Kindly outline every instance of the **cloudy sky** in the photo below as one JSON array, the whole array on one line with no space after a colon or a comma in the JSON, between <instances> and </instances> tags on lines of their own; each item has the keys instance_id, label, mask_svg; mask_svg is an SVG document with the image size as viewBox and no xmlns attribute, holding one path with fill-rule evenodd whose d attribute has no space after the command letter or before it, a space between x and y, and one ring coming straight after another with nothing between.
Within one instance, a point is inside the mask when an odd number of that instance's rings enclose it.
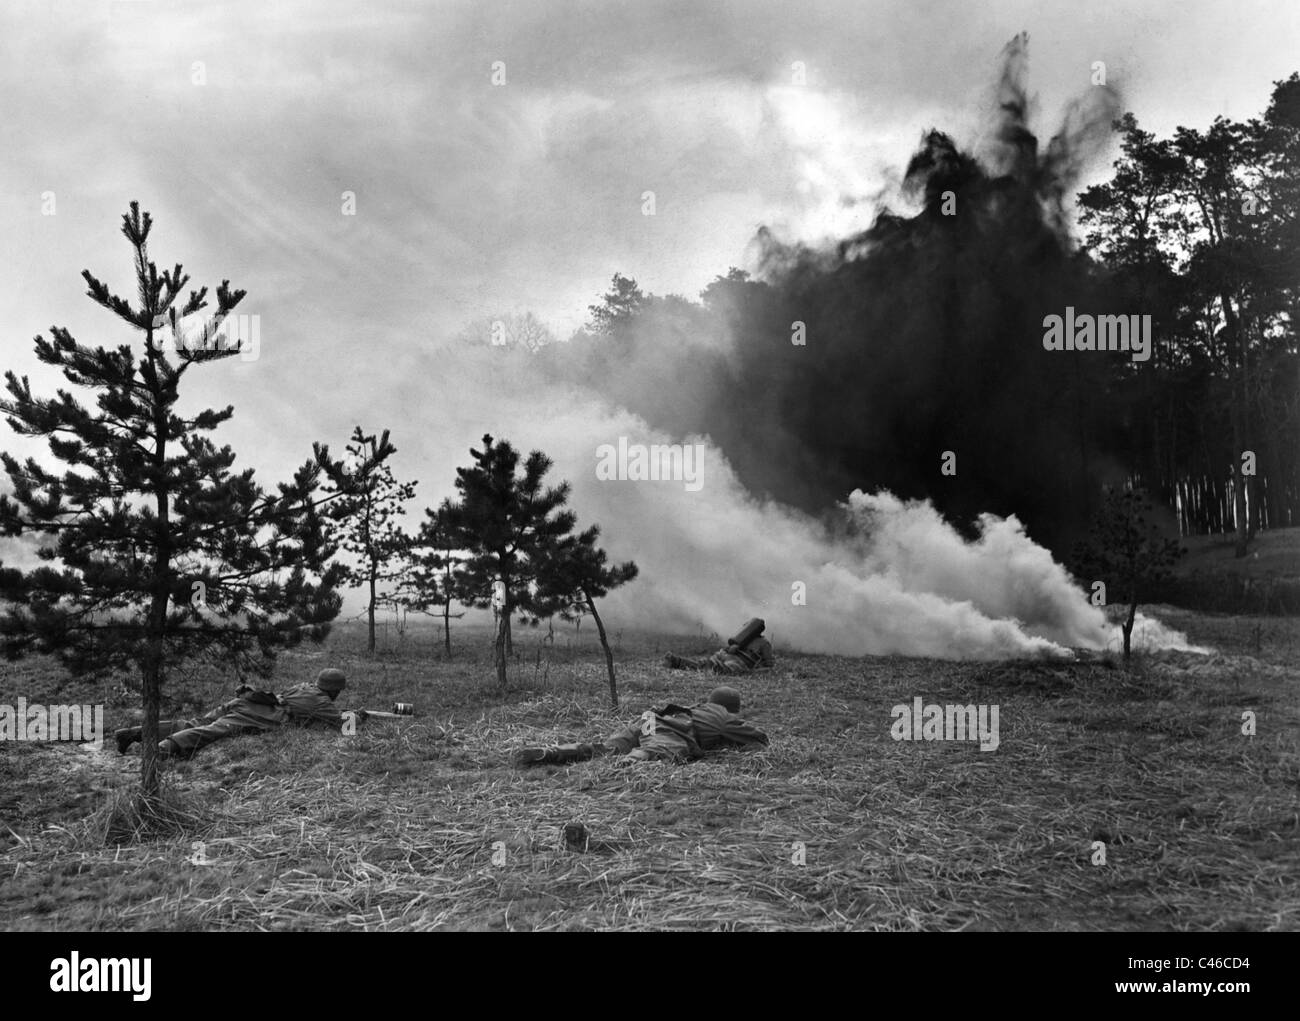
<instances>
[{"instance_id":1,"label":"cloudy sky","mask_svg":"<svg viewBox=\"0 0 1300 1021\"><path fill-rule=\"evenodd\" d=\"M1031 78L1048 129L1066 98L1088 86L1093 61L1101 60L1128 107L1155 129L1260 111L1272 80L1295 70L1300 40L1300 8L1290 2L958 2L500 3L296 2L184 3L159 0L5 3L0 77L7 140L2 164L5 262L11 269L2 318L15 341L69 312L80 268L122 265L114 218L135 197L156 215L160 244L206 278L224 275L243 286L282 346L347 337L348 343L453 332L474 316L530 308L565 336L616 269L633 275L652 291L694 294L714 276L742 260L755 227L768 222L815 233L853 215L839 200L872 196L931 124L974 137L1001 46L1022 28L1031 34ZM56 193L57 216L42 216L41 194ZM356 216L341 214L343 191L356 192ZM655 192L656 215L642 215L643 192ZM792 85L794 62L802 61L807 85ZM505 85L491 83L496 61L504 63Z\"/></svg>"},{"instance_id":2,"label":"cloudy sky","mask_svg":"<svg viewBox=\"0 0 1300 1021\"><path fill-rule=\"evenodd\" d=\"M237 419L220 434L251 464L281 476L321 438L341 447L354 422L395 431L401 475L431 479L421 496L431 504L449 489L451 468L494 420L489 380L448 372L433 352L475 319L531 310L564 338L618 270L655 292L694 295L716 275L746 262L755 229L764 223L808 239L866 224L925 128L938 127L977 144L1003 45L1020 30L1030 33L1030 87L1037 93L1039 134L1050 134L1067 99L1089 87L1095 61L1148 129L1261 113L1273 82L1300 67L1300 7L1291 0L1215 2L845 0L841 2L419 2L318 0L187 3L160 0L6 1L0 11L0 86L5 142L0 164L0 245L6 271L0 302L5 367L52 384L31 354L31 337L66 324L82 342L120 344L129 337L84 297L83 267L131 295L129 250L118 232L120 215L134 198L155 215L152 255L163 266L182 260L197 285L228 279L249 292L240 310L260 317L261 358L211 367L192 399L236 406ZM644 192L654 192L654 216L644 215ZM355 215L345 215L344 193L355 194Z\"/></svg>"}]
</instances>

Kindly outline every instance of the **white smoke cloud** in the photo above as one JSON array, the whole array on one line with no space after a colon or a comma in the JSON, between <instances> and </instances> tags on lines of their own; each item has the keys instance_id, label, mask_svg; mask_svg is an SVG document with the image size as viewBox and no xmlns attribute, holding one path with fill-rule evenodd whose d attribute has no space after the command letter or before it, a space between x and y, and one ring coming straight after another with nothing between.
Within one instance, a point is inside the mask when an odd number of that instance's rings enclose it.
<instances>
[{"instance_id":1,"label":"white smoke cloud","mask_svg":"<svg viewBox=\"0 0 1300 1021\"><path fill-rule=\"evenodd\" d=\"M831 530L824 522L780 504L755 500L740 483L723 454L707 437L666 435L624 409L609 407L586 390L543 385L526 351L500 348L445 349L430 357L429 370L410 374L426 388L429 423L407 422L396 439L402 455L417 454L426 467L442 461L437 478L450 478L486 430L522 450L541 449L555 461L551 479L568 479L580 527L598 522L611 561L636 560L639 579L607 597L605 611L615 628L731 634L750 616L762 616L777 647L850 656L892 654L952 659L988 660L1029 656L1070 657L1070 648L1118 648L1117 631L1045 549L1026 536L1018 520L984 515L977 540L967 541L926 502L903 501L887 493L851 493L842 509L847 527ZM617 445L621 436L630 444L701 443L702 486L689 491L685 481L600 481L596 475L599 445ZM1189 648L1185 637L1141 615L1134 635L1139 648ZM435 503L429 487L422 487L421 506ZM796 591L807 599L796 606Z\"/></svg>"},{"instance_id":2,"label":"white smoke cloud","mask_svg":"<svg viewBox=\"0 0 1300 1021\"><path fill-rule=\"evenodd\" d=\"M1133 632L1131 638L1131 648L1138 652L1179 651L1205 655L1213 654L1215 650L1211 647L1190 644L1185 634L1165 625L1155 618L1138 611L1135 616ZM1112 650L1122 649L1122 633L1118 624L1110 626L1106 647Z\"/></svg>"},{"instance_id":3,"label":"white smoke cloud","mask_svg":"<svg viewBox=\"0 0 1300 1021\"><path fill-rule=\"evenodd\" d=\"M870 552L863 567L896 576L905 590L930 592L949 600L969 602L990 619L1017 621L1025 631L1060 646L1099 648L1106 638L1107 623L1103 612L1090 604L1047 549L1030 541L1016 517L1002 519L987 513L978 520L979 537L970 543L963 539L928 502L905 502L888 493L868 494L854 491L847 502L852 514L870 535Z\"/></svg>"}]
</instances>

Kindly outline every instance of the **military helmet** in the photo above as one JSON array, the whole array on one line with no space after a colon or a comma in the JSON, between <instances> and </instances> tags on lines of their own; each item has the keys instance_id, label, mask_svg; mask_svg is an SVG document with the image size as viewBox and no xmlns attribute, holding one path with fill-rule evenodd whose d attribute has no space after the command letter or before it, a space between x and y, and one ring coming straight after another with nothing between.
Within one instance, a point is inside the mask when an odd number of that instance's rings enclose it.
<instances>
[{"instance_id":1,"label":"military helmet","mask_svg":"<svg viewBox=\"0 0 1300 1021\"><path fill-rule=\"evenodd\" d=\"M728 686L718 686L710 693L708 702L721 705L733 714L739 714L741 705L740 694L736 689Z\"/></svg>"},{"instance_id":2,"label":"military helmet","mask_svg":"<svg viewBox=\"0 0 1300 1021\"><path fill-rule=\"evenodd\" d=\"M318 676L317 687L327 693L336 693L342 691L346 686L345 675L340 669L330 668L321 671Z\"/></svg>"}]
</instances>

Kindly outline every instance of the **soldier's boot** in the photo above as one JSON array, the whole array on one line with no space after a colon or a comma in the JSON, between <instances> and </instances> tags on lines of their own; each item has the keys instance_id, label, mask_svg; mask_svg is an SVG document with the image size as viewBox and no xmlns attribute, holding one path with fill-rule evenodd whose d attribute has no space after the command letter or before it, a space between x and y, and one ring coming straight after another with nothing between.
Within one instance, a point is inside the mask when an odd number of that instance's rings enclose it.
<instances>
[{"instance_id":1,"label":"soldier's boot","mask_svg":"<svg viewBox=\"0 0 1300 1021\"><path fill-rule=\"evenodd\" d=\"M182 748L169 738L159 742L158 750L160 758L173 758L185 760L192 759L198 750L197 747Z\"/></svg>"},{"instance_id":2,"label":"soldier's boot","mask_svg":"<svg viewBox=\"0 0 1300 1021\"><path fill-rule=\"evenodd\" d=\"M520 768L540 763L545 760L546 748L523 748L515 751L512 757L513 764Z\"/></svg>"},{"instance_id":3,"label":"soldier's boot","mask_svg":"<svg viewBox=\"0 0 1300 1021\"><path fill-rule=\"evenodd\" d=\"M118 751L120 755L125 755L132 744L142 739L142 727L135 727L123 728L114 732Z\"/></svg>"},{"instance_id":4,"label":"soldier's boot","mask_svg":"<svg viewBox=\"0 0 1300 1021\"><path fill-rule=\"evenodd\" d=\"M576 743L561 745L546 749L542 761L551 764L566 764L588 760L607 753L609 749L602 743Z\"/></svg>"}]
</instances>

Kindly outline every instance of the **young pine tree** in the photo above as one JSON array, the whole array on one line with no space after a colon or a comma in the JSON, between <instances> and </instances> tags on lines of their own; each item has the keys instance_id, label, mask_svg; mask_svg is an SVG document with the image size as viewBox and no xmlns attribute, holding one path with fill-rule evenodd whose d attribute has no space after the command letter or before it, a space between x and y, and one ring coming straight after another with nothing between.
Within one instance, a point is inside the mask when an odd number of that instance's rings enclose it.
<instances>
[{"instance_id":1,"label":"young pine tree","mask_svg":"<svg viewBox=\"0 0 1300 1021\"><path fill-rule=\"evenodd\" d=\"M406 554L412 540L403 530L399 519L405 514L403 504L414 496L416 482L397 482L388 464L384 463L367 472L381 449L396 450L389 443L389 433L386 429L380 438L364 434L360 426L356 426L347 449L346 467L349 476L331 515L340 524L342 549L356 557L357 565L344 565L340 574L345 583L365 588L368 625L368 652L374 653L376 645L375 619L377 606L392 599L394 594L378 590L381 584L399 580L403 574Z\"/></svg>"},{"instance_id":2,"label":"young pine tree","mask_svg":"<svg viewBox=\"0 0 1300 1021\"><path fill-rule=\"evenodd\" d=\"M450 502L445 500L437 510L426 509L426 518L411 543L397 597L401 605L410 610L443 618L445 657L451 658L450 619L462 617L463 613L451 614L452 603L466 604L474 597L466 589L462 573L466 557L455 547L448 521Z\"/></svg>"},{"instance_id":3,"label":"young pine tree","mask_svg":"<svg viewBox=\"0 0 1300 1021\"><path fill-rule=\"evenodd\" d=\"M181 342L178 321L207 309L206 287L182 297L188 279L180 265L160 272L147 253L152 219L133 202L121 228L133 252L137 300L130 304L85 270L89 297L141 336L142 344L107 348L82 345L64 328L52 327L52 339L35 338L38 360L60 369L70 386L94 396L89 406L67 389L48 399L34 395L28 378L6 372L7 399L0 400L0 411L18 434L45 438L61 472L4 453L0 458L12 484L13 497L0 497L0 535L37 537L42 565L28 571L0 565L0 599L9 604L0 621L0 644L9 660L33 653L52 653L76 674L94 674L120 667L139 671L142 681L143 723L142 792L147 800L158 794L158 726L161 690L170 668L189 657L218 652L264 672L279 648L324 638L340 606L338 568L326 566L334 551L317 486L322 474L342 482L344 471L320 444L291 480L269 493L254 481L251 468L235 474L232 448L215 446L207 435L233 415L233 407L182 415L178 405L182 380L194 369L208 371L240 350L214 340L245 293L221 282L199 346ZM176 343L173 355L165 350L168 333Z\"/></svg>"},{"instance_id":4,"label":"young pine tree","mask_svg":"<svg viewBox=\"0 0 1300 1021\"><path fill-rule=\"evenodd\" d=\"M520 454L507 442L496 443L490 435L483 436L483 450L471 449L474 465L456 469L459 500L447 505L446 521L453 547L467 553L462 575L466 597L460 602L483 608L491 606L494 587L500 594L501 604L494 649L497 680L503 691L506 685L506 659L510 642L510 623L512 612L536 619L532 589L547 549L572 530L576 517L571 511L563 509L569 495L568 483L546 489L542 481L553 462L538 450L529 454L520 471Z\"/></svg>"},{"instance_id":5,"label":"young pine tree","mask_svg":"<svg viewBox=\"0 0 1300 1021\"><path fill-rule=\"evenodd\" d=\"M635 578L639 572L636 564L630 561L616 566L606 566L606 553L596 545L600 527L594 526L581 533L562 537L546 550L538 576L535 602L537 611L544 614L556 612L565 620L577 619L584 613L589 613L595 622L607 664L611 706L617 710L618 700L614 662L603 621L596 607L595 599L607 595L609 591Z\"/></svg>"},{"instance_id":6,"label":"young pine tree","mask_svg":"<svg viewBox=\"0 0 1300 1021\"><path fill-rule=\"evenodd\" d=\"M1103 581L1108 592L1118 591L1128 608L1122 625L1125 663L1131 659L1131 638L1138 604L1148 598L1153 589L1169 579L1171 566L1186 552L1176 540L1166 538L1155 522L1147 519L1153 512L1152 504L1142 490L1108 488L1093 522L1087 540L1075 547L1073 559L1077 573L1083 578Z\"/></svg>"}]
</instances>

